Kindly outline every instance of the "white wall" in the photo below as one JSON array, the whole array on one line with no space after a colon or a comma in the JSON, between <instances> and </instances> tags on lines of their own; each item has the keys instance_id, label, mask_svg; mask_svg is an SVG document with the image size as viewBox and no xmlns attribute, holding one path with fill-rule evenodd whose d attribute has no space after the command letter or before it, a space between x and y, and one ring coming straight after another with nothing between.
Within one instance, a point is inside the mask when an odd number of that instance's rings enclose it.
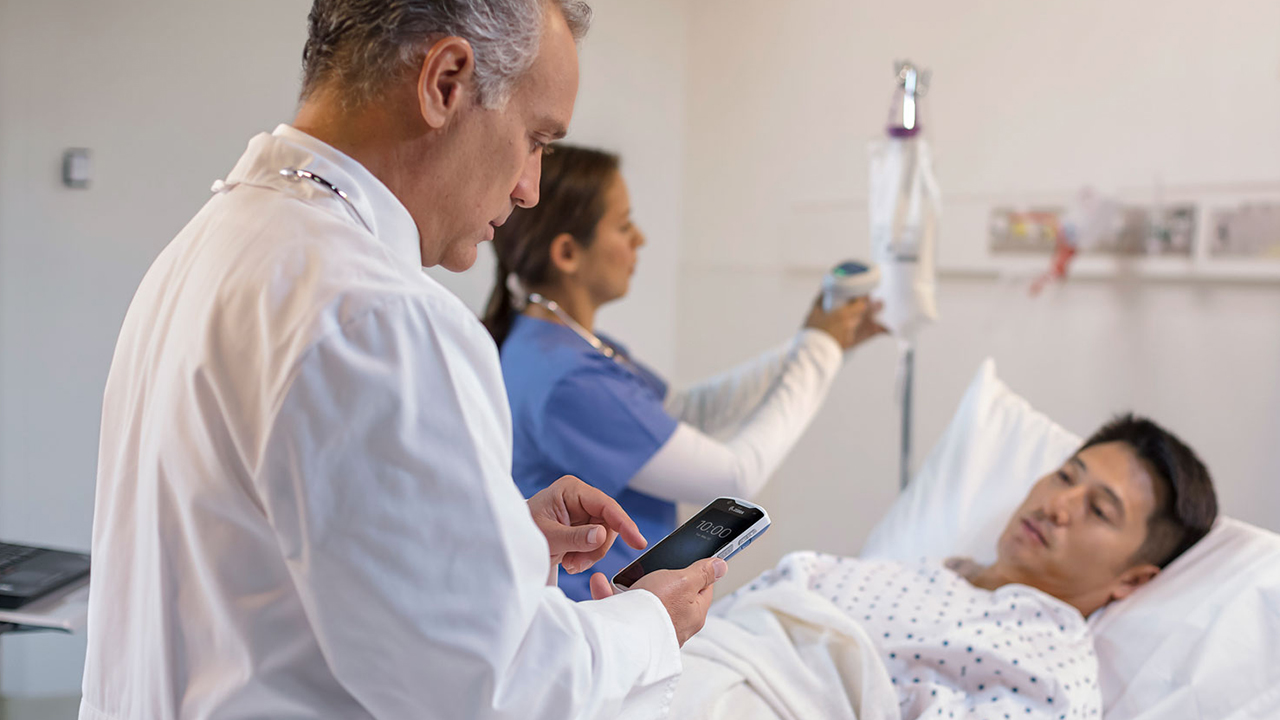
<instances>
[{"instance_id":1,"label":"white wall","mask_svg":"<svg viewBox=\"0 0 1280 720\"><path fill-rule=\"evenodd\" d=\"M1280 183L1280 7L1270 0L1033 3L1003 0L963 3L929 0L909 4L795 0L784 5L756 0L701 0L691 6L684 241L677 337L677 378L688 381L750 354L794 330L825 266L845 256L868 256L866 142L879 135L887 114L894 59L908 56L935 71L926 114L945 206L940 253L944 268L982 269L985 258L985 212L990 203L1040 197L1065 200L1083 184L1118 191L1168 186ZM924 333L917 355L916 463L941 432L981 357L991 354L1010 385L1075 432L1087 433L1113 412L1128 407L1151 415L1186 437L1214 470L1226 512L1264 526L1280 529L1280 285L1077 280L1032 301L1024 283L952 274L939 287L942 322ZM854 354L817 421L760 499L777 518L769 534L734 562L725 590L746 581L784 552L802 547L853 553L896 493L898 417L893 392L896 348L882 340Z\"/></svg>"},{"instance_id":2,"label":"white wall","mask_svg":"<svg viewBox=\"0 0 1280 720\"><path fill-rule=\"evenodd\" d=\"M228 172L251 136L293 116L309 0L200 3L0 0L0 539L83 548L89 546L101 396L119 325L137 284L152 259L208 197L210 182ZM582 83L571 139L621 151L638 218L653 239L644 257L645 271L628 299L604 317L665 371L674 366L674 309L679 251L686 15L680 0L646 2L596 1L596 25L582 52ZM78 693L84 650L83 637L35 635L4 637L0 692L11 696ZM59 181L61 151L75 145L92 149L96 177L90 190L64 190ZM482 251L483 262L470 274L442 278L477 309L489 290L492 254Z\"/></svg>"}]
</instances>

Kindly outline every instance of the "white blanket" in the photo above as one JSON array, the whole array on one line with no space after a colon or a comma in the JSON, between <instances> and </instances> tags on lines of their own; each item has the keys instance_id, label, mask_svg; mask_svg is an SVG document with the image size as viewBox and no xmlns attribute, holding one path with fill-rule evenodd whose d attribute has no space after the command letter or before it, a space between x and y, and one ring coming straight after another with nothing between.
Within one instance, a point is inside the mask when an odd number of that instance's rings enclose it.
<instances>
[{"instance_id":1,"label":"white blanket","mask_svg":"<svg viewBox=\"0 0 1280 720\"><path fill-rule=\"evenodd\" d=\"M818 720L899 720L898 696L872 642L860 626L832 603L795 582L783 582L733 597L718 605L702 631L683 646L684 671L673 700L671 718L712 720Z\"/></svg>"}]
</instances>

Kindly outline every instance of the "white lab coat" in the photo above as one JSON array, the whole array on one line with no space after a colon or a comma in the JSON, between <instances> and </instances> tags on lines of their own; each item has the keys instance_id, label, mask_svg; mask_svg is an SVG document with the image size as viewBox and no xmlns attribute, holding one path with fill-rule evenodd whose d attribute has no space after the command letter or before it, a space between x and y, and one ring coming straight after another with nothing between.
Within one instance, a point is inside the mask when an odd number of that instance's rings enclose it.
<instances>
[{"instance_id":1,"label":"white lab coat","mask_svg":"<svg viewBox=\"0 0 1280 720\"><path fill-rule=\"evenodd\" d=\"M681 664L674 630L658 598L634 591L602 602L575 604L548 585L549 550L510 477L512 444L509 411L496 349L482 326L462 303L421 271L418 229L391 192L356 161L286 125L256 137L218 192L156 260L138 289L122 327L105 392L93 538L92 580L82 720L201 718L514 718L657 717L665 714ZM283 167L307 168L347 192L371 234L335 194L311 181L290 181L278 173Z\"/></svg>"}]
</instances>

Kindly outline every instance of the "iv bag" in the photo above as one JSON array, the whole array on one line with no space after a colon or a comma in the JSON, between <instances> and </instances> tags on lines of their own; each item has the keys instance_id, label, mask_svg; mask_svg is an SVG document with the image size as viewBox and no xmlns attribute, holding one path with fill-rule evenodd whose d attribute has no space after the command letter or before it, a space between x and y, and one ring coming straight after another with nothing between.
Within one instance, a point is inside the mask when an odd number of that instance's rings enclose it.
<instances>
[{"instance_id":1,"label":"iv bag","mask_svg":"<svg viewBox=\"0 0 1280 720\"><path fill-rule=\"evenodd\" d=\"M936 287L936 238L940 208L940 196L932 171L929 145L923 137L917 135L909 137L889 137L870 144L870 191L869 204L871 251L872 259L881 269L881 283L872 296L884 304L877 320L901 341L910 345L921 328L937 319Z\"/></svg>"}]
</instances>

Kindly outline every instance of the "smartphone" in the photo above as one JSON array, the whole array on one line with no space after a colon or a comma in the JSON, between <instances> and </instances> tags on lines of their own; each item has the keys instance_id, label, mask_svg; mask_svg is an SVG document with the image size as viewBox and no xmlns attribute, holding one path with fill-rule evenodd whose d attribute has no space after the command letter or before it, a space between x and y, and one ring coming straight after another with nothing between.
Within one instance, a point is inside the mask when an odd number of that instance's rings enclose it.
<instances>
[{"instance_id":1,"label":"smartphone","mask_svg":"<svg viewBox=\"0 0 1280 720\"><path fill-rule=\"evenodd\" d=\"M770 519L766 511L758 505L733 497L720 497L708 504L690 519L616 574L612 581L616 589L627 590L642 577L651 572L664 569L684 569L695 562L706 558L717 557L727 560L762 534L770 526Z\"/></svg>"}]
</instances>

